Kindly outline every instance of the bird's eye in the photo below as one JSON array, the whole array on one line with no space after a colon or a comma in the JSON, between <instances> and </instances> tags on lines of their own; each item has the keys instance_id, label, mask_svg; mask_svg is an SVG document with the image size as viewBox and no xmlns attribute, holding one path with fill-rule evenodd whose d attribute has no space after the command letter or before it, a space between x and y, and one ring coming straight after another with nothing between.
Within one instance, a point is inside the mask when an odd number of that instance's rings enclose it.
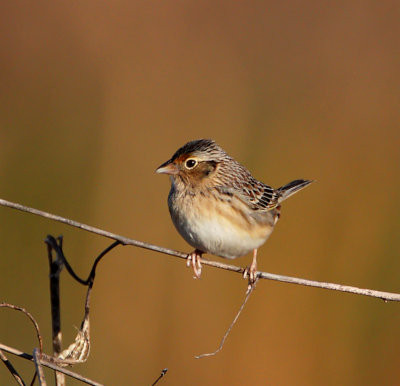
<instances>
[{"instance_id":1,"label":"bird's eye","mask_svg":"<svg viewBox=\"0 0 400 386\"><path fill-rule=\"evenodd\" d=\"M197 165L197 161L193 159L188 159L185 163L186 168L188 169L192 169Z\"/></svg>"}]
</instances>

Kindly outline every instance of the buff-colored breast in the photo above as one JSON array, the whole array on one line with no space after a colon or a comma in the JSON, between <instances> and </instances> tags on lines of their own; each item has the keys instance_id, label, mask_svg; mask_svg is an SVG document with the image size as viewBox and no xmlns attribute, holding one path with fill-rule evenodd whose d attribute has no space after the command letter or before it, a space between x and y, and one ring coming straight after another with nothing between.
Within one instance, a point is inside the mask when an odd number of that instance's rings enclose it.
<instances>
[{"instance_id":1,"label":"buff-colored breast","mask_svg":"<svg viewBox=\"0 0 400 386\"><path fill-rule=\"evenodd\" d=\"M276 219L276 213L272 211L252 215L248 206L237 198L233 197L228 201L221 200L212 194L199 194L178 193L172 189L169 196L169 207L172 220L179 233L193 247L204 252L231 259L242 256L259 247L267 240L273 229Z\"/></svg>"}]
</instances>

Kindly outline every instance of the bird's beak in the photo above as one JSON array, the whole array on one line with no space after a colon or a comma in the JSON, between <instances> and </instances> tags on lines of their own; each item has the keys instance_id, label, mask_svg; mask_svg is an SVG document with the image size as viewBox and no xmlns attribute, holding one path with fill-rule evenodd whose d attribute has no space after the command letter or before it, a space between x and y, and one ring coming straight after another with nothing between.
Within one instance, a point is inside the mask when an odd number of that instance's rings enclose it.
<instances>
[{"instance_id":1,"label":"bird's beak","mask_svg":"<svg viewBox=\"0 0 400 386\"><path fill-rule=\"evenodd\" d=\"M164 163L156 169L155 173L164 174L175 175L179 173L179 171L175 164L170 160L168 160L168 161Z\"/></svg>"}]
</instances>

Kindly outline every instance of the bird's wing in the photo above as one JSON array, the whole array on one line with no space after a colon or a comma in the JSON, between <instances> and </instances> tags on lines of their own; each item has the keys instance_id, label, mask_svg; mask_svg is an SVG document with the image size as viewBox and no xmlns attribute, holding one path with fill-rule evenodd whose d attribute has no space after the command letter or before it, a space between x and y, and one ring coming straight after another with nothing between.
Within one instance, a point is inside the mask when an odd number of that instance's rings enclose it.
<instances>
[{"instance_id":1,"label":"bird's wing","mask_svg":"<svg viewBox=\"0 0 400 386\"><path fill-rule=\"evenodd\" d=\"M241 191L237 193L239 193L253 210L258 211L268 211L275 208L279 205L278 198L279 200L279 193L269 186L261 182L251 178L248 183L241 187Z\"/></svg>"},{"instance_id":2,"label":"bird's wing","mask_svg":"<svg viewBox=\"0 0 400 386\"><path fill-rule=\"evenodd\" d=\"M245 168L235 172L237 178L230 180L230 184L224 184L217 187L220 193L232 196L234 195L249 206L253 211L268 211L276 208L279 204L280 193L269 186L253 178Z\"/></svg>"}]
</instances>

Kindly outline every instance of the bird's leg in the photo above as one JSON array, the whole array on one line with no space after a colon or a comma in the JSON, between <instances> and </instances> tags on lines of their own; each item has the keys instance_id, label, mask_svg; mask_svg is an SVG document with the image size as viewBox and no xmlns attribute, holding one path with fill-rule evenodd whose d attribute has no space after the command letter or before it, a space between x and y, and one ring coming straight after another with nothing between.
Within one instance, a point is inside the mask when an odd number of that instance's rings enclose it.
<instances>
[{"instance_id":1,"label":"bird's leg","mask_svg":"<svg viewBox=\"0 0 400 386\"><path fill-rule=\"evenodd\" d=\"M257 266L257 249L254 249L253 252L253 259L251 264L250 267L249 273L250 281L254 283L256 278Z\"/></svg>"},{"instance_id":2,"label":"bird's leg","mask_svg":"<svg viewBox=\"0 0 400 386\"><path fill-rule=\"evenodd\" d=\"M192 253L188 254L187 259L187 267L193 266L194 276L194 278L200 278L202 269L202 267L200 259L203 253L203 252L197 249L195 249Z\"/></svg>"},{"instance_id":3,"label":"bird's leg","mask_svg":"<svg viewBox=\"0 0 400 386\"><path fill-rule=\"evenodd\" d=\"M244 270L243 276L246 280L247 277L249 277L249 286L254 284L255 283L257 279L256 275L257 271L257 249L254 249L253 252L253 259L251 265Z\"/></svg>"}]
</instances>

